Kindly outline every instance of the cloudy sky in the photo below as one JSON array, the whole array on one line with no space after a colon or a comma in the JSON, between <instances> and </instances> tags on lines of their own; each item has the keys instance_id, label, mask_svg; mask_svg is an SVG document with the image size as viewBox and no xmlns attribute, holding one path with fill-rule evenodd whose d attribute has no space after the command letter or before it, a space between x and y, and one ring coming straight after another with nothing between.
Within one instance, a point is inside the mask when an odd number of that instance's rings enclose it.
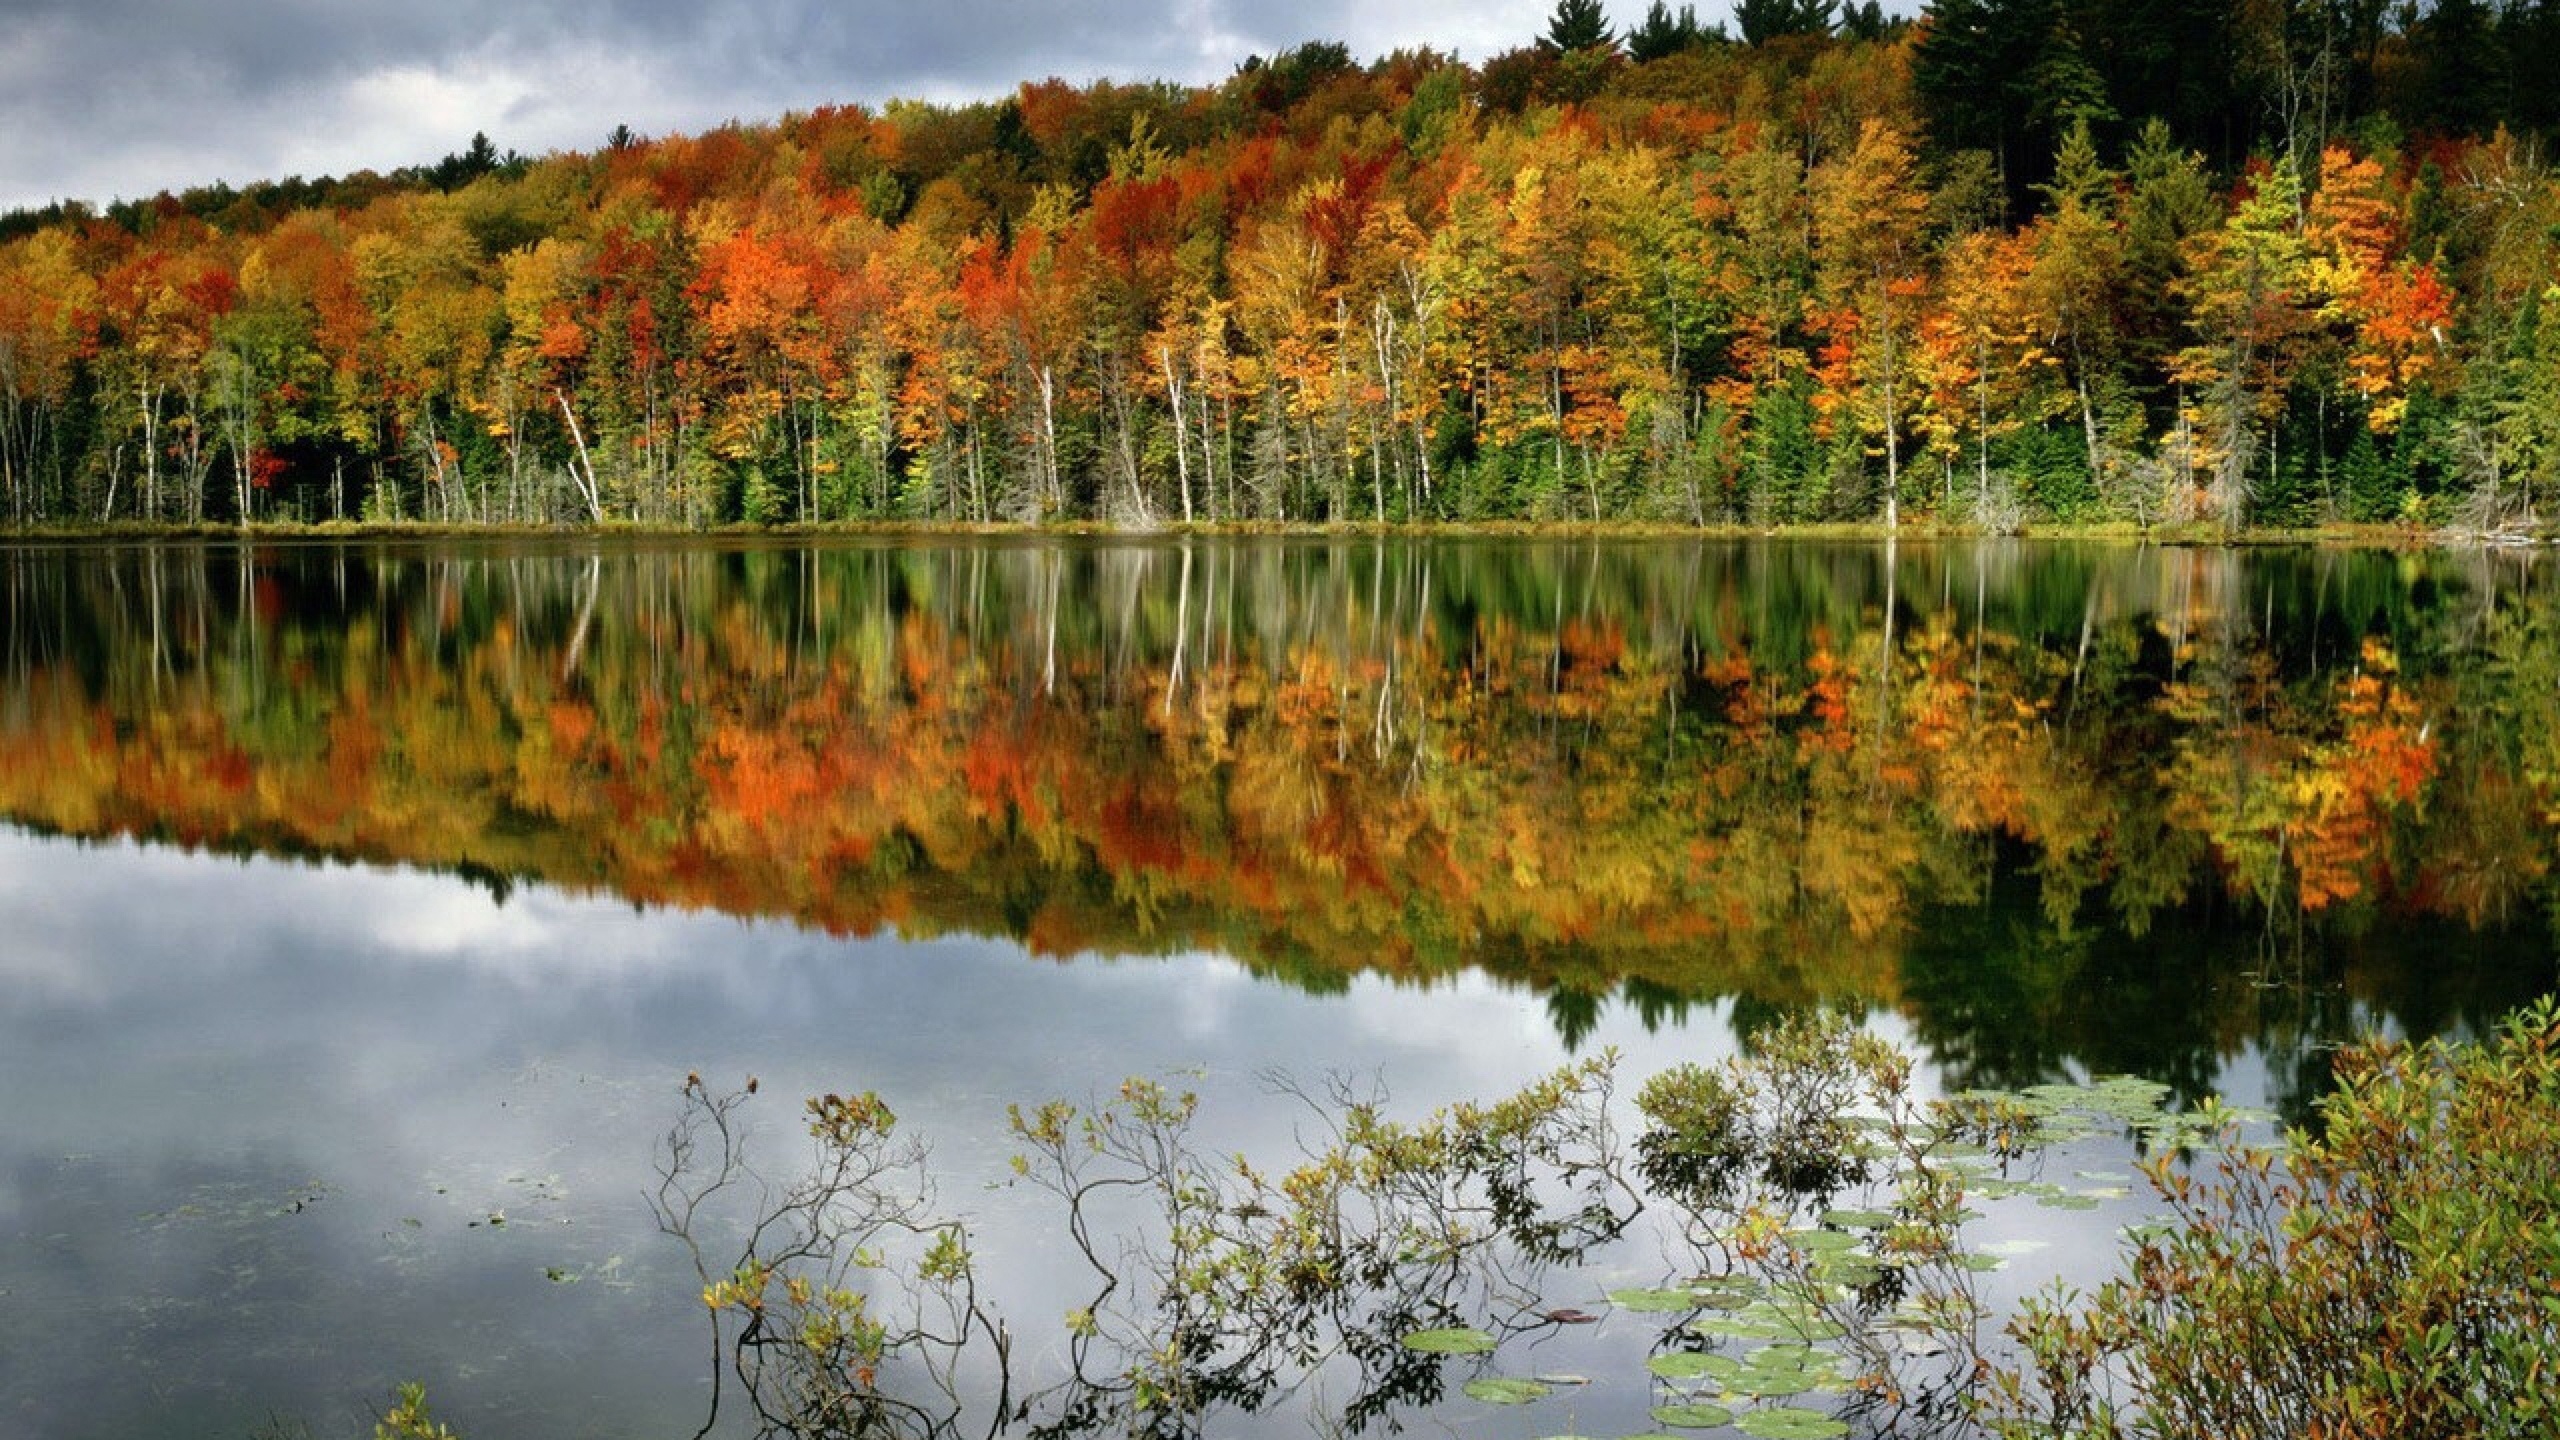
<instances>
[{"instance_id":1,"label":"cloudy sky","mask_svg":"<svg viewBox=\"0 0 2560 1440\"><path fill-rule=\"evenodd\" d=\"M1305 0L1259 4L1246 0L424 0L0 0L0 210L65 198L99 202L216 181L328 174L430 161L463 147L475 130L524 153L594 148L617 123L654 135L836 102L874 103L894 97L952 100L1002 93L1026 77L1216 80L1250 53L1270 54L1311 38L1344 40L1362 58L1425 44L1475 59L1525 42L1542 30L1553 0ZM1642 14L1642 0L1611 0L1620 26ZM1720 17L1727 6L1711 0L1699 12Z\"/></svg>"}]
</instances>

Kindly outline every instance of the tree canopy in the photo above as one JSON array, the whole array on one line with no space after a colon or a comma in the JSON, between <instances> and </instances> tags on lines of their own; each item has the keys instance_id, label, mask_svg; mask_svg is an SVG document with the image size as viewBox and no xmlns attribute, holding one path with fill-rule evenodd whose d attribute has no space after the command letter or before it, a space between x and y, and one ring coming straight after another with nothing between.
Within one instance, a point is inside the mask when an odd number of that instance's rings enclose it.
<instances>
[{"instance_id":1,"label":"tree canopy","mask_svg":"<svg viewBox=\"0 0 2560 1440\"><path fill-rule=\"evenodd\" d=\"M863 520L1370 521L1512 518L1756 524L1925 518L1958 524L2532 523L2560 499L2550 278L2560 267L2560 190L2544 158L2560 114L2535 76L2560 68L2560 6L2240 6L2200 0L1937 0L1906 26L1869 5L1753 0L1737 13L1741 45L1658 2L1618 47L1598 3L1564 0L1537 41L1470 65L1428 50L1362 61L1329 40L1249 59L1219 85L1035 81L988 102L835 107L683 137L614 132L594 154L514 155L482 133L435 166L274 182L0 217L0 522L385 519L706 523Z\"/></svg>"}]
</instances>

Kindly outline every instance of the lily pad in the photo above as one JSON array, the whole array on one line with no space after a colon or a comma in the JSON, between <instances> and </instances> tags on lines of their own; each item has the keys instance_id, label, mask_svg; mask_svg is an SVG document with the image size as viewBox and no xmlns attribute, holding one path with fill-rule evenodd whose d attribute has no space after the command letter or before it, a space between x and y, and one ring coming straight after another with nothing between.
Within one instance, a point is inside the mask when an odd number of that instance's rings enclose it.
<instances>
[{"instance_id":1,"label":"lily pad","mask_svg":"<svg viewBox=\"0 0 2560 1440\"><path fill-rule=\"evenodd\" d=\"M1886 1268L1883 1262L1872 1256L1859 1253L1844 1253L1820 1257L1813 1271L1823 1279L1854 1288L1863 1288L1883 1278Z\"/></svg>"},{"instance_id":2,"label":"lily pad","mask_svg":"<svg viewBox=\"0 0 2560 1440\"><path fill-rule=\"evenodd\" d=\"M1836 1387L1837 1382L1827 1375L1800 1368L1769 1368L1747 1367L1728 1382L1728 1388L1734 1393L1755 1398L1784 1398Z\"/></svg>"},{"instance_id":3,"label":"lily pad","mask_svg":"<svg viewBox=\"0 0 2560 1440\"><path fill-rule=\"evenodd\" d=\"M1647 1367L1655 1376L1670 1380L1685 1380L1712 1378L1723 1382L1743 1370L1743 1364L1728 1355L1712 1352L1682 1351L1656 1355L1648 1360Z\"/></svg>"},{"instance_id":4,"label":"lily pad","mask_svg":"<svg viewBox=\"0 0 2560 1440\"><path fill-rule=\"evenodd\" d=\"M1850 1432L1847 1424L1820 1412L1789 1407L1755 1409L1738 1421L1738 1429L1758 1440L1833 1440Z\"/></svg>"},{"instance_id":5,"label":"lily pad","mask_svg":"<svg viewBox=\"0 0 2560 1440\"><path fill-rule=\"evenodd\" d=\"M1821 1218L1826 1225L1843 1229L1878 1229L1890 1226L1896 1217L1887 1212L1870 1209L1834 1209L1825 1212Z\"/></svg>"},{"instance_id":6,"label":"lily pad","mask_svg":"<svg viewBox=\"0 0 2560 1440\"><path fill-rule=\"evenodd\" d=\"M1465 1395L1482 1402L1498 1405L1516 1405L1529 1403L1551 1394L1551 1387L1535 1380L1501 1377L1487 1377L1468 1381L1462 1388Z\"/></svg>"},{"instance_id":7,"label":"lily pad","mask_svg":"<svg viewBox=\"0 0 2560 1440\"><path fill-rule=\"evenodd\" d=\"M1612 1304L1627 1310L1648 1313L1678 1313L1700 1308L1700 1302L1694 1292L1684 1289L1652 1288L1632 1288L1609 1291L1607 1297Z\"/></svg>"},{"instance_id":8,"label":"lily pad","mask_svg":"<svg viewBox=\"0 0 2560 1440\"><path fill-rule=\"evenodd\" d=\"M1469 1327L1452 1327L1419 1331L1404 1336L1401 1343L1407 1349L1430 1354L1478 1354L1490 1352L1497 1347L1494 1337L1482 1330Z\"/></svg>"},{"instance_id":9,"label":"lily pad","mask_svg":"<svg viewBox=\"0 0 2560 1440\"><path fill-rule=\"evenodd\" d=\"M1839 1325L1824 1313L1793 1304L1784 1307L1762 1300L1730 1314L1700 1317L1686 1327L1694 1333L1725 1338L1770 1341L1809 1342L1838 1339L1845 1333Z\"/></svg>"},{"instance_id":10,"label":"lily pad","mask_svg":"<svg viewBox=\"0 0 2560 1440\"><path fill-rule=\"evenodd\" d=\"M1733 1423L1733 1412L1717 1405L1702 1403L1690 1403L1655 1407L1650 1415L1657 1424L1676 1429L1713 1429Z\"/></svg>"}]
</instances>

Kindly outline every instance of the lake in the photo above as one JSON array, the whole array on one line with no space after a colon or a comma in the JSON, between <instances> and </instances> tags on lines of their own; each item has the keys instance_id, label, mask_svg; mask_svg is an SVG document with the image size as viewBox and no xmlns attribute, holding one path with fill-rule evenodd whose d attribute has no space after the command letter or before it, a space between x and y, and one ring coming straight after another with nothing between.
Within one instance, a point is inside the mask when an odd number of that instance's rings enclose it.
<instances>
[{"instance_id":1,"label":"lake","mask_svg":"<svg viewBox=\"0 0 2560 1440\"><path fill-rule=\"evenodd\" d=\"M1332 1083L1414 1118L1615 1049L1617 1106L1655 1071L1744 1053L1785 1016L1827 1006L1911 1051L1932 1091L2130 1075L2305 1119L2344 1036L2470 1034L2552 986L2560 784L2560 615L2549 558L2533 552L2158 548L2047 543L1002 538L977 540L395 542L0 547L0 1433L50 1437L362 1435L405 1381L466 1437L694 1435L715 1394L701 1279L652 1214L668 1132L723 1095L769 1175L806 1164L803 1098L874 1091L925 1141L936 1213L962 1220L1012 1339L1017 1399L1069 1367L1091 1275L1011 1157L1007 1105L1106 1096L1132 1075L1196 1091L1201 1151L1285 1158L1321 1138ZM1510 1413L1405 1373L1382 1388L1347 1360L1210 1413L1207 1432L1301 1434L1322 1423L1512 1434L1645 1429L1648 1319L1618 1310L1536 1340L1521 1365L1599 1378ZM2047 1273L2101 1273L2138 1198L2115 1190L2026 1222ZM1545 1303L1603 1311L1606 1286L1660 1283L1666 1242L1640 1232L1529 1284ZM2096 1136L2082 1165L2128 1169L2122 1136ZM1070 1395L1020 1425L1079 1429ZM719 1426L754 1432L730 1377Z\"/></svg>"}]
</instances>

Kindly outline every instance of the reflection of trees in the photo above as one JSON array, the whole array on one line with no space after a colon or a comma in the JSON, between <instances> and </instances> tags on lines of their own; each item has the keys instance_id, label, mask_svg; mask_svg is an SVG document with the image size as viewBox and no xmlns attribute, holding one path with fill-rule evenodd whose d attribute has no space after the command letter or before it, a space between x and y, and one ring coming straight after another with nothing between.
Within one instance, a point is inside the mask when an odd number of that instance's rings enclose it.
<instances>
[{"instance_id":1,"label":"reflection of trees","mask_svg":"<svg viewBox=\"0 0 2560 1440\"><path fill-rule=\"evenodd\" d=\"M32 826L278 853L369 859L618 892L640 902L784 916L837 931L1005 932L1044 952L1222 950L1295 983L1332 988L1361 970L1422 979L1473 966L1547 990L1561 1030L1583 1033L1612 994L1665 1014L1693 996L1901 1003L1984 1079L2026 1079L2103 1053L2199 1082L2212 1056L2287 1027L2248 982L2259 943L2385 957L2414 916L2498 927L2548 903L2560 643L2537 585L2466 562L2336 553L1900 547L1100 541L828 548L426 549L405 546L12 551L0 565L0 808ZM2388 965L2346 965L2356 995L2381 1004Z\"/></svg>"}]
</instances>

